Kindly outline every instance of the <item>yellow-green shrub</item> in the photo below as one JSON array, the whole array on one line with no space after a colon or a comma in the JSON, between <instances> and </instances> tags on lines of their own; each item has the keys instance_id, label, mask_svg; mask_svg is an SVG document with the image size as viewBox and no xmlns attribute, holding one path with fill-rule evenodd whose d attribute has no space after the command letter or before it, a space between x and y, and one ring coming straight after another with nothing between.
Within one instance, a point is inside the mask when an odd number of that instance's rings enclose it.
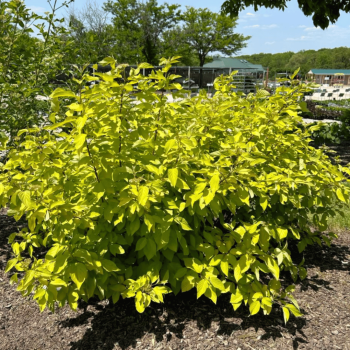
<instances>
[{"instance_id":1,"label":"yellow-green shrub","mask_svg":"<svg viewBox=\"0 0 350 350\"><path fill-rule=\"evenodd\" d=\"M344 168L332 165L322 151L309 147L309 132L297 128L300 122L298 98L307 90L305 86L281 87L273 97L263 90L245 97L231 91L232 76L218 77L215 82L216 95L209 99L204 91L197 97L179 99L183 94L180 85L172 82L176 77L167 73L175 59L162 61L163 68L146 77L139 74L141 68L150 67L143 63L124 80L125 65L115 66L113 59L105 59L113 68L110 73L98 74L102 82L91 89L83 88L80 95L58 88L52 95L53 112L49 119L53 121L61 99L73 98L65 120L42 129L21 130L20 134L26 133L25 141L16 150L12 150L8 161L1 169L0 199L3 206L10 205L8 213L17 220L25 214L30 228L10 237L15 257L8 262L6 272L13 267L25 275L19 281L17 273L11 277L24 296L33 295L42 310L47 306L54 310L55 301L61 306L67 302L75 310L79 298L87 300L93 296L114 299L134 297L137 309L140 313L152 302L163 302L163 294L184 292L196 287L198 296L204 295L215 302L221 293L230 293L232 306L236 309L243 303L249 305L250 313L255 314L261 309L268 315L274 303L282 305L286 321L290 311L296 316L300 315L299 307L292 294L294 285L282 291L279 279L281 269L290 271L294 280L305 277L307 270L294 264L288 248L289 241L298 240L300 252L309 244L328 242L332 234L325 233L328 217L334 215L334 202L348 202L348 192L342 184ZM165 94L158 91L178 89L175 102L168 102ZM36 252L41 245L50 248L44 258L36 258ZM310 214L319 230L310 231L308 219ZM62 132L61 126L71 131ZM27 251L31 258L24 258Z\"/></svg>"}]
</instances>

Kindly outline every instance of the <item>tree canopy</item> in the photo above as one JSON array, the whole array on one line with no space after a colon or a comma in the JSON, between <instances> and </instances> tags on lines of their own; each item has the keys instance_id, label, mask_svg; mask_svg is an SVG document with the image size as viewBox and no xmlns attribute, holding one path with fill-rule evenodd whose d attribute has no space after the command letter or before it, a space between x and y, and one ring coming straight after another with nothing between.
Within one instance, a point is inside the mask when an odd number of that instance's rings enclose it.
<instances>
[{"instance_id":1,"label":"tree canopy","mask_svg":"<svg viewBox=\"0 0 350 350\"><path fill-rule=\"evenodd\" d=\"M112 14L112 21L115 29L114 33L117 44L116 51L117 55L124 61L130 63L140 62L142 59L152 64L158 64L162 51L163 34L174 27L180 19L181 12L179 9L180 5L170 5L166 3L159 6L156 0L149 0L144 3L136 0L119 0L113 1L109 0L104 6L104 9Z\"/></svg>"},{"instance_id":2,"label":"tree canopy","mask_svg":"<svg viewBox=\"0 0 350 350\"><path fill-rule=\"evenodd\" d=\"M330 23L334 23L338 20L341 11L350 12L350 0L298 0L298 4L305 16L312 16L313 22L315 26L324 29L328 27ZM249 6L254 6L254 10L257 11L259 7L272 8L270 9L276 8L282 10L286 9L288 0L226 0L222 5L222 12L231 14L233 16L238 16L239 12Z\"/></svg>"},{"instance_id":3,"label":"tree canopy","mask_svg":"<svg viewBox=\"0 0 350 350\"><path fill-rule=\"evenodd\" d=\"M135 0L110 0L103 6L111 15L114 28L114 37L116 41L115 54L119 61L126 62L133 64L145 60L152 64L157 65L161 57L182 56L180 64L202 66L206 63L209 53L218 51L226 55L231 55L236 53L242 48L246 46L246 41L250 38L234 32L237 23L237 19L224 14L215 13L206 8L202 9L196 9L192 7L187 7L186 11L182 12L177 4L170 5L166 3L158 5L157 0L149 0L142 2Z\"/></svg>"},{"instance_id":4,"label":"tree canopy","mask_svg":"<svg viewBox=\"0 0 350 350\"><path fill-rule=\"evenodd\" d=\"M198 58L201 67L203 66L207 57L210 52L220 52L226 55L231 55L236 53L243 48L246 47L246 42L251 36L245 36L233 32L237 24L237 18L231 18L228 16L211 12L209 9L196 9L188 6L182 17L184 24L182 35L184 42L188 45Z\"/></svg>"},{"instance_id":5,"label":"tree canopy","mask_svg":"<svg viewBox=\"0 0 350 350\"><path fill-rule=\"evenodd\" d=\"M303 50L296 53L290 51L288 52L272 54L270 53L261 53L257 54L240 56L240 58L245 59L254 64L260 64L270 69L270 76L274 76L276 73L285 71L292 72L300 67L301 74L305 75L312 69L350 69L350 48L346 47L340 47L332 49L308 50Z\"/></svg>"},{"instance_id":6,"label":"tree canopy","mask_svg":"<svg viewBox=\"0 0 350 350\"><path fill-rule=\"evenodd\" d=\"M66 19L69 24L70 32L69 39L73 39L74 43L74 50L72 50L72 56L67 59L79 63L96 62L101 60L111 54L115 45L115 39L113 33L113 25L108 22L108 14L97 2L87 1L87 2L82 10L77 12L72 7L69 13L69 17Z\"/></svg>"}]
</instances>

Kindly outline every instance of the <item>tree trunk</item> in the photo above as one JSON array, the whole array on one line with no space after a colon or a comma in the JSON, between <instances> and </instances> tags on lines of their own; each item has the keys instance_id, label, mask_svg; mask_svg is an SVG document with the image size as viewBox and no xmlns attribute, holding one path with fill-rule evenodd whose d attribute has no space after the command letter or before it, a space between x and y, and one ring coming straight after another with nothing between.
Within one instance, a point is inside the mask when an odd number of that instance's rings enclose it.
<instances>
[{"instance_id":1,"label":"tree trunk","mask_svg":"<svg viewBox=\"0 0 350 350\"><path fill-rule=\"evenodd\" d=\"M204 55L200 55L199 57L200 61L200 65L201 69L200 67L199 82L199 87L200 89L204 87L202 87L203 75L203 71L202 67L204 66L206 56Z\"/></svg>"}]
</instances>

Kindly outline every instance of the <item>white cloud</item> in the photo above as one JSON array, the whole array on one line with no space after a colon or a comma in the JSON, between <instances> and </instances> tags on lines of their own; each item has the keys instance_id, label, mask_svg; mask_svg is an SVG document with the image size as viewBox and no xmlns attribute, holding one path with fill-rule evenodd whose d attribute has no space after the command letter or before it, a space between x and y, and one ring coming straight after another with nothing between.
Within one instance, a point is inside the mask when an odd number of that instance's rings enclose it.
<instances>
[{"instance_id":1,"label":"white cloud","mask_svg":"<svg viewBox=\"0 0 350 350\"><path fill-rule=\"evenodd\" d=\"M279 26L275 24L267 25L263 25L255 24L257 25L246 26L243 28L248 28L259 29L257 28L264 29L269 29L278 27Z\"/></svg>"},{"instance_id":2,"label":"white cloud","mask_svg":"<svg viewBox=\"0 0 350 350\"><path fill-rule=\"evenodd\" d=\"M330 25L327 29L323 30L321 28L317 27L305 27L304 30L307 33L306 36L312 39L312 40L322 38L322 40L331 41L333 41L335 37L338 39L342 39L347 40L350 35L350 29L347 27L342 27L335 25Z\"/></svg>"},{"instance_id":3,"label":"white cloud","mask_svg":"<svg viewBox=\"0 0 350 350\"><path fill-rule=\"evenodd\" d=\"M333 24L331 25L325 30L324 30L319 27L313 27L301 26L299 27L303 27L305 28L304 31L314 32L315 31L322 31L326 32L330 30L338 29L342 29L336 25Z\"/></svg>"},{"instance_id":4,"label":"white cloud","mask_svg":"<svg viewBox=\"0 0 350 350\"><path fill-rule=\"evenodd\" d=\"M44 8L39 6L31 6L27 7L33 12L36 13L43 13L47 11L48 10Z\"/></svg>"},{"instance_id":5,"label":"white cloud","mask_svg":"<svg viewBox=\"0 0 350 350\"><path fill-rule=\"evenodd\" d=\"M243 18L247 20L257 20L260 15L248 12L249 13L241 14L243 15L239 16L239 19L242 19Z\"/></svg>"},{"instance_id":6,"label":"white cloud","mask_svg":"<svg viewBox=\"0 0 350 350\"><path fill-rule=\"evenodd\" d=\"M246 26L243 28L258 28L261 26L257 24L256 25Z\"/></svg>"},{"instance_id":7,"label":"white cloud","mask_svg":"<svg viewBox=\"0 0 350 350\"><path fill-rule=\"evenodd\" d=\"M274 41L270 42L265 42L266 45L272 45L276 42Z\"/></svg>"},{"instance_id":8,"label":"white cloud","mask_svg":"<svg viewBox=\"0 0 350 350\"><path fill-rule=\"evenodd\" d=\"M334 39L334 37L340 38L343 39L348 39L350 35L350 31L349 29L344 27L340 27L336 25L330 25L327 30L323 31L326 33L327 33L330 38L330 39Z\"/></svg>"},{"instance_id":9,"label":"white cloud","mask_svg":"<svg viewBox=\"0 0 350 350\"><path fill-rule=\"evenodd\" d=\"M298 38L287 38L287 41L303 41L313 39L309 36L302 36Z\"/></svg>"},{"instance_id":10,"label":"white cloud","mask_svg":"<svg viewBox=\"0 0 350 350\"><path fill-rule=\"evenodd\" d=\"M311 31L312 32L321 30L321 28L319 27L305 27L304 31L306 31L310 32Z\"/></svg>"}]
</instances>

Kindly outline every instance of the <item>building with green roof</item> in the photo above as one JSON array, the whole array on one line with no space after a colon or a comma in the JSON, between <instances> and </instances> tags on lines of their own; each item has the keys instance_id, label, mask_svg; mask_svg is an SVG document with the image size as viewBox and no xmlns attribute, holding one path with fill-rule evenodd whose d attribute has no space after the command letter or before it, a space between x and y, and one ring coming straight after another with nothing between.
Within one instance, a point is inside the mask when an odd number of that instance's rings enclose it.
<instances>
[{"instance_id":1,"label":"building with green roof","mask_svg":"<svg viewBox=\"0 0 350 350\"><path fill-rule=\"evenodd\" d=\"M315 83L320 84L329 84L330 86L340 84L346 85L350 85L350 69L311 69L308 73L309 76L313 79Z\"/></svg>"},{"instance_id":2,"label":"building with green roof","mask_svg":"<svg viewBox=\"0 0 350 350\"><path fill-rule=\"evenodd\" d=\"M257 64L253 64L247 61L247 60L236 58L226 57L214 56L212 62L208 63L203 66L205 68L228 68L232 70L258 70L258 72L263 74L267 70L261 65Z\"/></svg>"},{"instance_id":3,"label":"building with green roof","mask_svg":"<svg viewBox=\"0 0 350 350\"><path fill-rule=\"evenodd\" d=\"M256 88L256 83L257 79L263 79L267 70L261 65L256 64L252 64L246 60L237 58L227 57L214 56L213 61L204 65L201 69L203 73L203 80L211 80L210 84L206 84L212 86L215 78L222 74L229 74L233 71L239 71L234 77L234 84L238 91L242 91L246 93L254 92Z\"/></svg>"}]
</instances>

